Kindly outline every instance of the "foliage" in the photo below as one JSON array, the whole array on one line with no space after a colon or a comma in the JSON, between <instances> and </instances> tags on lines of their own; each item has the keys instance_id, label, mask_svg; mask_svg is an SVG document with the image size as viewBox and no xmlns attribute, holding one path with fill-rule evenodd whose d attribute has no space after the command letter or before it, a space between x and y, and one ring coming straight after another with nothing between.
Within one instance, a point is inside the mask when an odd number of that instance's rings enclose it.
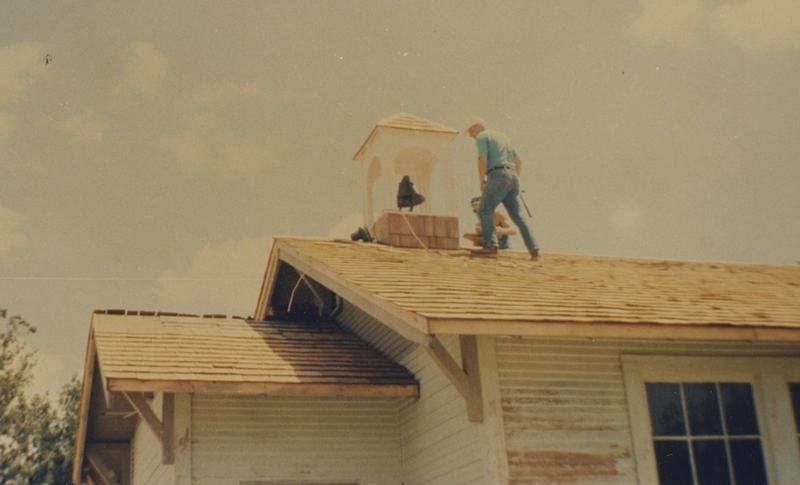
<instances>
[{"instance_id":1,"label":"foliage","mask_svg":"<svg viewBox=\"0 0 800 485\"><path fill-rule=\"evenodd\" d=\"M31 379L35 362L35 351L25 345L24 337L36 331L36 328L18 316L6 317L6 310L0 308L0 344L0 387L3 391L0 395L0 485L66 485L70 483L72 454L75 432L77 425L77 410L80 393L80 382L76 376L64 386L60 394L58 408L53 404L48 395L27 396L25 390Z\"/></svg>"}]
</instances>

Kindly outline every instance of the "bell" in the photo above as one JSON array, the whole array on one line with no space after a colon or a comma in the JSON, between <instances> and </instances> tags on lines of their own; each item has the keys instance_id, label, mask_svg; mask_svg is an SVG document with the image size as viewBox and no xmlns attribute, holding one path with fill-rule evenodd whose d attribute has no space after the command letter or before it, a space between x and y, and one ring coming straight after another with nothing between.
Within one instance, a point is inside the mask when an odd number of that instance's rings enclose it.
<instances>
[{"instance_id":1,"label":"bell","mask_svg":"<svg viewBox=\"0 0 800 485\"><path fill-rule=\"evenodd\" d=\"M408 175L407 175L402 178L398 188L397 199L398 210L407 207L413 212L413 208L418 205L423 203L426 200L424 196L416 192Z\"/></svg>"}]
</instances>

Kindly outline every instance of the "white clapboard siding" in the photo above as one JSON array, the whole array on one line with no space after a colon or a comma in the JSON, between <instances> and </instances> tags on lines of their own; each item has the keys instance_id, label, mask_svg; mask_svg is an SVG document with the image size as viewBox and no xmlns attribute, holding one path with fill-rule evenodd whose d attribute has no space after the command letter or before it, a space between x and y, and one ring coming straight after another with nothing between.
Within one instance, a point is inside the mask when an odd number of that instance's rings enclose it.
<instances>
[{"instance_id":1,"label":"white clapboard siding","mask_svg":"<svg viewBox=\"0 0 800 485\"><path fill-rule=\"evenodd\" d=\"M139 418L131 447L132 463L132 485L172 485L174 481L174 465L162 465L162 448L161 443L146 423ZM161 419L161 393L157 393L151 403L151 407L158 418Z\"/></svg>"},{"instance_id":2,"label":"white clapboard siding","mask_svg":"<svg viewBox=\"0 0 800 485\"><path fill-rule=\"evenodd\" d=\"M402 484L400 464L401 456L395 398L335 397L235 396L196 394L192 402L192 476L194 485L208 485L237 484L241 481L343 483L386 485Z\"/></svg>"},{"instance_id":3,"label":"white clapboard siding","mask_svg":"<svg viewBox=\"0 0 800 485\"><path fill-rule=\"evenodd\" d=\"M421 485L484 484L482 457L483 444L480 424L471 423L467 420L465 400L420 346L410 343L354 306L345 302L339 320L347 327L386 355L412 372L420 383L420 399L399 399L398 412L403 452L403 482L407 485ZM456 361L460 361L457 336L444 336L442 342Z\"/></svg>"},{"instance_id":4,"label":"white clapboard siding","mask_svg":"<svg viewBox=\"0 0 800 485\"><path fill-rule=\"evenodd\" d=\"M661 355L771 356L796 355L797 345L733 343L620 342L577 340L548 340L497 338L495 342L509 465L509 483L513 485L532 484L574 484L633 485L638 483L632 450L631 435L620 356L624 354Z\"/></svg>"}]
</instances>

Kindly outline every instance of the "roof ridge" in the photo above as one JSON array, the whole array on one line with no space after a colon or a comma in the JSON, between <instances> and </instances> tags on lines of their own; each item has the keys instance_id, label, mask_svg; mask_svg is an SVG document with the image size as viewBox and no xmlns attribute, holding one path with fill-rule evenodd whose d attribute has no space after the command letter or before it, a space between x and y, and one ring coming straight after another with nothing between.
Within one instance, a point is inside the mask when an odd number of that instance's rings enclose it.
<instances>
[{"instance_id":1,"label":"roof ridge","mask_svg":"<svg viewBox=\"0 0 800 485\"><path fill-rule=\"evenodd\" d=\"M410 129L414 129L424 131L438 131L458 133L458 130L436 122L405 112L399 112L381 119L375 125L393 128Z\"/></svg>"},{"instance_id":2,"label":"roof ridge","mask_svg":"<svg viewBox=\"0 0 800 485\"><path fill-rule=\"evenodd\" d=\"M95 309L92 314L105 315L141 316L158 317L171 317L194 318L219 319L232 319L247 320L247 318L236 315L218 314L207 313L201 314L197 314L177 312L142 310L110 309Z\"/></svg>"}]
</instances>

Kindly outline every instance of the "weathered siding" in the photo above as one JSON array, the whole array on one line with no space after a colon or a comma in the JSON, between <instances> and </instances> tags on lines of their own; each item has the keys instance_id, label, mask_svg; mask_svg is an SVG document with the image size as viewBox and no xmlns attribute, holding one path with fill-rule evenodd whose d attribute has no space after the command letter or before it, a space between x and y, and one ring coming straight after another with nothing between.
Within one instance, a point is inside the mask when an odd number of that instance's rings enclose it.
<instances>
[{"instance_id":1,"label":"weathered siding","mask_svg":"<svg viewBox=\"0 0 800 485\"><path fill-rule=\"evenodd\" d=\"M195 395L192 401L192 483L196 485L228 485L246 481L334 482L383 485L398 485L402 484L400 465L401 452L394 400L383 398L349 398Z\"/></svg>"},{"instance_id":2,"label":"weathered siding","mask_svg":"<svg viewBox=\"0 0 800 485\"><path fill-rule=\"evenodd\" d=\"M484 484L482 425L467 421L465 401L437 366L420 347L405 340L352 305L345 303L339 318L342 323L385 354L411 371L420 382L420 400L402 400L398 408L403 455L402 467L403 481L406 485ZM448 337L441 340L456 361L460 361L457 337Z\"/></svg>"},{"instance_id":3,"label":"weathered siding","mask_svg":"<svg viewBox=\"0 0 800 485\"><path fill-rule=\"evenodd\" d=\"M797 346L774 344L769 346L753 344L708 343L624 342L596 342L581 340L548 340L496 338L496 349L509 467L509 483L514 485L531 484L574 484L635 485L637 481L620 356L624 354L661 355L733 355L764 356L797 355Z\"/></svg>"},{"instance_id":4,"label":"weathered siding","mask_svg":"<svg viewBox=\"0 0 800 485\"><path fill-rule=\"evenodd\" d=\"M172 485L174 481L174 465L162 465L162 445L150 428L143 420L139 419L134 436L131 448L132 462L132 485ZM161 394L157 393L150 406L158 418L161 419Z\"/></svg>"}]
</instances>

